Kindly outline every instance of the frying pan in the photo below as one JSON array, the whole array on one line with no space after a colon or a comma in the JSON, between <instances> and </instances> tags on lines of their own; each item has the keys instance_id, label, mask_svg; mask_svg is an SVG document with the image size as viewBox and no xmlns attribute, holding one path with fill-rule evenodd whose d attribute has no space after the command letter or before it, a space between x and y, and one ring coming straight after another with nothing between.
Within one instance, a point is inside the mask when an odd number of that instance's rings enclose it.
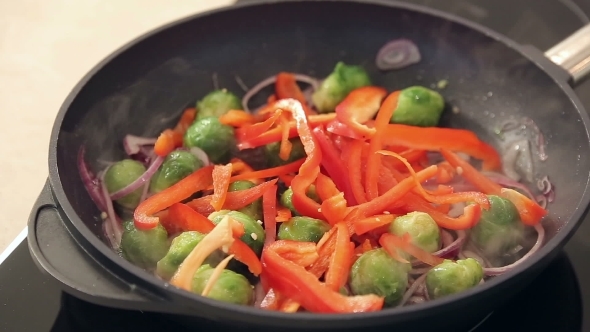
<instances>
[{"instance_id":1,"label":"frying pan","mask_svg":"<svg viewBox=\"0 0 590 332\"><path fill-rule=\"evenodd\" d=\"M532 47L520 45L486 28L438 11L395 1L263 1L258 3L231 7L185 18L145 34L112 54L88 73L67 97L56 118L51 137L49 155L49 178L31 213L28 240L31 252L41 270L50 274L67 292L87 301L105 306L161 313L197 327L203 319L249 328L292 330L304 329L347 330L394 326L402 330L468 329L524 287L549 264L576 230L585 214L590 198L588 187L590 160L589 118L571 87L582 79L590 68L590 27L586 27L544 54ZM154 136L174 123L184 108L212 89L211 76L216 73L220 86L233 91L240 91L235 75L251 86L278 71L292 71L324 78L339 60L363 65L369 72L375 84L394 90L415 84L426 85L444 78L451 82L442 94L461 112L445 112L443 126L471 129L494 145L493 127L512 117L530 117L546 136L547 160L533 165L539 174L548 174L558 191L545 222L547 241L541 250L513 270L465 292L426 303L372 313L339 315L320 315L308 313L286 314L227 304L185 292L172 286L126 261L110 249L102 232L100 213L88 195L78 174L76 160L77 152L83 144L86 148L86 159L96 171L102 161L120 160L125 156L120 143L124 135ZM422 54L422 62L404 69L382 73L373 64L376 51L388 40L407 37L417 44Z\"/></svg>"}]
</instances>

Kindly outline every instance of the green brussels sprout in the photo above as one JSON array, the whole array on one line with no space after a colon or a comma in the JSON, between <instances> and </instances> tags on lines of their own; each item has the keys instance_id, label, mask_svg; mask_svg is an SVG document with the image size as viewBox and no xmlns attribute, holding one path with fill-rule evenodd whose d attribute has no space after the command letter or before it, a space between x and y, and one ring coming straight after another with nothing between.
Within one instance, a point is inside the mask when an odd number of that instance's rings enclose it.
<instances>
[{"instance_id":1,"label":"green brussels sprout","mask_svg":"<svg viewBox=\"0 0 590 332\"><path fill-rule=\"evenodd\" d=\"M352 266L349 281L350 288L353 294L357 295L374 294L384 297L384 305L388 307L396 305L402 298L408 286L408 273L411 268L410 264L398 262L394 259L384 250L380 248L366 252L360 256Z\"/></svg>"},{"instance_id":2,"label":"green brussels sprout","mask_svg":"<svg viewBox=\"0 0 590 332\"><path fill-rule=\"evenodd\" d=\"M245 305L253 304L254 296L253 286L249 282L247 278L242 275L230 270L224 269L212 287L207 295L207 297L220 301L236 304ZM195 294L202 294L202 293L214 270L209 264L204 264L198 269L193 278L191 289Z\"/></svg>"},{"instance_id":3,"label":"green brussels sprout","mask_svg":"<svg viewBox=\"0 0 590 332\"><path fill-rule=\"evenodd\" d=\"M105 174L104 179L107 190L111 194L119 190L124 188L136 180L144 174L146 170L145 166L140 162L130 159L125 159L115 163L109 168ZM143 191L143 187L141 187L136 190L121 198L115 201L120 205L129 209L134 209L139 203Z\"/></svg>"},{"instance_id":4,"label":"green brussels sprout","mask_svg":"<svg viewBox=\"0 0 590 332\"><path fill-rule=\"evenodd\" d=\"M197 114L196 119L197 120L207 117L214 117L218 118L233 109L242 109L241 100L234 94L224 89L212 91L201 100L196 103Z\"/></svg>"},{"instance_id":5,"label":"green brussels sprout","mask_svg":"<svg viewBox=\"0 0 590 332\"><path fill-rule=\"evenodd\" d=\"M262 202L262 198L260 198L246 206L238 210L238 211L243 213L249 216L255 220L263 220ZM237 180L239 181L232 182L229 186L228 191L231 192L244 190L252 188L256 186L253 182L245 180Z\"/></svg>"},{"instance_id":6,"label":"green brussels sprout","mask_svg":"<svg viewBox=\"0 0 590 332\"><path fill-rule=\"evenodd\" d=\"M479 221L471 230L469 236L471 242L489 259L495 259L508 253L516 247L521 244L524 239L524 226L520 220L520 217L517 209L511 201L495 195L489 195L490 207L488 210L482 210L481 216Z\"/></svg>"},{"instance_id":7,"label":"green brussels sprout","mask_svg":"<svg viewBox=\"0 0 590 332\"><path fill-rule=\"evenodd\" d=\"M289 140L292 144L292 149L288 159L283 161L279 156L280 148L280 142L275 142L265 145L265 156L269 167L275 167L287 164L306 157L306 155L303 144L299 138L294 138Z\"/></svg>"},{"instance_id":8,"label":"green brussels sprout","mask_svg":"<svg viewBox=\"0 0 590 332\"><path fill-rule=\"evenodd\" d=\"M429 214L422 212L411 212L405 215L397 217L389 226L389 232L402 237L406 232L411 236L413 244L428 252L436 252L440 247L440 230L437 224Z\"/></svg>"},{"instance_id":9,"label":"green brussels sprout","mask_svg":"<svg viewBox=\"0 0 590 332\"><path fill-rule=\"evenodd\" d=\"M232 127L222 124L217 117L206 117L195 121L187 130L184 137L184 145L187 147L198 147L205 152L213 163L223 163L228 161L230 152L235 145L234 131Z\"/></svg>"},{"instance_id":10,"label":"green brussels sprout","mask_svg":"<svg viewBox=\"0 0 590 332\"><path fill-rule=\"evenodd\" d=\"M288 221L281 223L277 237L280 240L289 240L305 242L313 242L317 243L327 231L331 228L329 224L321 220L308 217L291 217Z\"/></svg>"},{"instance_id":11,"label":"green brussels sprout","mask_svg":"<svg viewBox=\"0 0 590 332\"><path fill-rule=\"evenodd\" d=\"M146 269L150 269L156 266L157 262L165 256L169 248L168 235L166 230L160 223L154 228L147 230L140 230L136 228L133 221L127 221L123 223L123 232L121 240L121 253L125 259L136 265Z\"/></svg>"},{"instance_id":12,"label":"green brussels sprout","mask_svg":"<svg viewBox=\"0 0 590 332\"><path fill-rule=\"evenodd\" d=\"M205 235L195 231L188 231L180 234L173 239L169 249L165 256L157 262L156 269L156 274L164 279L170 279L174 274L180 265L197 245L205 236ZM204 263L216 265L223 259L224 254L219 250L208 256Z\"/></svg>"},{"instance_id":13,"label":"green brussels sprout","mask_svg":"<svg viewBox=\"0 0 590 332\"><path fill-rule=\"evenodd\" d=\"M450 260L445 260L441 263L428 271L425 281L428 294L431 299L436 299L448 295L460 292L475 286L479 284L483 277L483 270L478 261L472 258L454 261Z\"/></svg>"},{"instance_id":14,"label":"green brussels sprout","mask_svg":"<svg viewBox=\"0 0 590 332\"><path fill-rule=\"evenodd\" d=\"M288 187L283 193L280 198L281 205L289 209L292 213L296 215L300 215L296 210L292 202L293 195L293 191L291 187ZM306 193L307 196L315 201L319 203L321 203L321 201L319 197L316 192L315 186L311 184Z\"/></svg>"},{"instance_id":15,"label":"green brussels sprout","mask_svg":"<svg viewBox=\"0 0 590 332\"><path fill-rule=\"evenodd\" d=\"M395 123L425 127L437 125L444 109L444 99L439 93L421 86L412 86L402 90L399 96L397 107L391 118L390 122Z\"/></svg>"},{"instance_id":16,"label":"green brussels sprout","mask_svg":"<svg viewBox=\"0 0 590 332\"><path fill-rule=\"evenodd\" d=\"M371 85L371 81L369 75L361 66L347 65L342 62L338 62L333 71L321 84L317 90L312 95L312 101L319 113L324 113L333 112L338 104L353 90L365 86Z\"/></svg>"},{"instance_id":17,"label":"green brussels sprout","mask_svg":"<svg viewBox=\"0 0 590 332\"><path fill-rule=\"evenodd\" d=\"M173 185L203 166L203 162L190 152L181 150L174 150L164 160L162 164L150 180L150 191L156 193L161 191Z\"/></svg>"},{"instance_id":18,"label":"green brussels sprout","mask_svg":"<svg viewBox=\"0 0 590 332\"><path fill-rule=\"evenodd\" d=\"M227 215L236 221L240 222L244 227L245 233L240 239L245 243L259 256L261 254L265 239L265 233L263 227L256 220L241 212L228 210L221 210L210 214L208 218L215 224L217 224Z\"/></svg>"}]
</instances>

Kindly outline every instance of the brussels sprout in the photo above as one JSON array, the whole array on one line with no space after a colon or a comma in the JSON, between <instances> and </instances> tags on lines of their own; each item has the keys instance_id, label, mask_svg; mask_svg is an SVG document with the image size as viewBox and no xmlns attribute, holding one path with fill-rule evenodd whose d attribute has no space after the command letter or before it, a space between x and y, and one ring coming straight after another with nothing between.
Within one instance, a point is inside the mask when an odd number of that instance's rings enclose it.
<instances>
[{"instance_id":1,"label":"brussels sprout","mask_svg":"<svg viewBox=\"0 0 590 332\"><path fill-rule=\"evenodd\" d=\"M265 146L265 154L268 166L271 167L275 167L287 164L293 162L302 158L306 157L306 155L303 144L299 138L294 138L289 140L292 144L292 149L288 159L283 161L279 156L280 146L280 142L276 142L270 143Z\"/></svg>"},{"instance_id":2,"label":"brussels sprout","mask_svg":"<svg viewBox=\"0 0 590 332\"><path fill-rule=\"evenodd\" d=\"M429 297L435 299L448 295L460 292L467 289L478 285L483 277L483 270L478 261L472 258L468 258L463 260L458 260L454 262L450 260L446 260L428 271L425 282Z\"/></svg>"},{"instance_id":3,"label":"brussels sprout","mask_svg":"<svg viewBox=\"0 0 590 332\"><path fill-rule=\"evenodd\" d=\"M107 190L111 194L119 190L124 188L136 180L145 173L146 169L142 163L131 159L125 159L115 163L109 168L105 174L104 179ZM122 206L129 209L134 209L139 203L143 190L143 186L133 192L115 201Z\"/></svg>"},{"instance_id":4,"label":"brussels sprout","mask_svg":"<svg viewBox=\"0 0 590 332\"><path fill-rule=\"evenodd\" d=\"M396 235L401 236L407 233L411 236L413 244L431 253L437 251L440 247L440 230L437 224L429 214L422 212L411 212L405 215L397 217L389 226L389 232Z\"/></svg>"},{"instance_id":5,"label":"brussels sprout","mask_svg":"<svg viewBox=\"0 0 590 332\"><path fill-rule=\"evenodd\" d=\"M242 109L241 100L235 95L225 89L216 90L208 94L201 100L196 103L196 109L198 110L196 120L208 117L214 117L218 118L232 109Z\"/></svg>"},{"instance_id":6,"label":"brussels sprout","mask_svg":"<svg viewBox=\"0 0 590 332\"><path fill-rule=\"evenodd\" d=\"M413 86L402 90L399 96L397 108L393 114L390 122L395 123L425 127L437 125L439 121L444 108L444 99L438 92L419 86Z\"/></svg>"},{"instance_id":7,"label":"brussels sprout","mask_svg":"<svg viewBox=\"0 0 590 332\"><path fill-rule=\"evenodd\" d=\"M238 211L243 213L249 216L255 220L262 220L262 199L260 198L246 206L238 210ZM245 180L240 180L234 182L229 185L228 191L232 192L235 191L239 191L248 189L252 188L256 186L253 182Z\"/></svg>"},{"instance_id":8,"label":"brussels sprout","mask_svg":"<svg viewBox=\"0 0 590 332\"><path fill-rule=\"evenodd\" d=\"M181 150L174 150L165 159L160 167L152 177L150 181L150 191L156 193L161 191L173 185L203 166L203 162L190 152Z\"/></svg>"},{"instance_id":9,"label":"brussels sprout","mask_svg":"<svg viewBox=\"0 0 590 332\"><path fill-rule=\"evenodd\" d=\"M223 163L228 161L230 151L235 145L234 131L232 127L222 124L216 117L206 117L195 121L187 130L184 137L184 145L187 147L199 147L205 152L213 163Z\"/></svg>"},{"instance_id":10,"label":"brussels sprout","mask_svg":"<svg viewBox=\"0 0 590 332\"><path fill-rule=\"evenodd\" d=\"M299 215L292 203L293 193L292 187L288 187L282 194L280 199L281 205L289 209L293 214L298 215ZM315 201L319 203L321 203L321 201L319 197L316 192L315 186L311 184L306 193L307 196Z\"/></svg>"},{"instance_id":11,"label":"brussels sprout","mask_svg":"<svg viewBox=\"0 0 590 332\"><path fill-rule=\"evenodd\" d=\"M205 235L195 231L188 231L180 234L173 239L169 249L165 256L157 262L156 271L157 275L165 279L170 279L175 273L179 266L190 253L205 236ZM209 256L205 261L205 263L216 265L223 259L224 254L220 251L216 251Z\"/></svg>"},{"instance_id":12,"label":"brussels sprout","mask_svg":"<svg viewBox=\"0 0 590 332\"><path fill-rule=\"evenodd\" d=\"M278 233L277 238L281 240L289 240L305 242L313 242L317 243L330 228L330 225L324 221L308 217L291 217L288 221L281 223Z\"/></svg>"},{"instance_id":13,"label":"brussels sprout","mask_svg":"<svg viewBox=\"0 0 590 332\"><path fill-rule=\"evenodd\" d=\"M127 221L123 223L123 232L121 240L121 251L124 258L136 265L146 269L153 268L159 260L165 256L169 247L168 236L167 232L163 226L159 223L155 228L148 230L140 230L135 227L133 221Z\"/></svg>"},{"instance_id":14,"label":"brussels sprout","mask_svg":"<svg viewBox=\"0 0 590 332\"><path fill-rule=\"evenodd\" d=\"M244 227L245 233L240 239L250 247L256 254L260 256L265 239L265 233L263 228L256 220L241 212L228 210L220 210L209 215L209 219L215 224L217 224L227 215L236 221L240 222Z\"/></svg>"},{"instance_id":15,"label":"brussels sprout","mask_svg":"<svg viewBox=\"0 0 590 332\"><path fill-rule=\"evenodd\" d=\"M366 252L360 256L352 266L349 281L350 288L353 294L357 295L374 294L384 297L384 306L394 306L401 300L408 286L408 273L411 268L410 264L406 263L401 263L392 258L386 251L380 248Z\"/></svg>"},{"instance_id":16,"label":"brussels sprout","mask_svg":"<svg viewBox=\"0 0 590 332\"><path fill-rule=\"evenodd\" d=\"M471 230L469 237L472 243L489 259L495 259L508 253L523 242L524 238L524 225L521 223L518 211L515 206L511 201L495 195L489 195L490 207L488 210L482 210L481 216L479 222Z\"/></svg>"},{"instance_id":17,"label":"brussels sprout","mask_svg":"<svg viewBox=\"0 0 590 332\"><path fill-rule=\"evenodd\" d=\"M254 299L254 292L253 287L244 276L230 270L224 269L207 295L207 297L217 300L235 304L248 305L252 303ZM201 295L214 270L209 264L204 264L198 269L193 278L191 291Z\"/></svg>"},{"instance_id":18,"label":"brussels sprout","mask_svg":"<svg viewBox=\"0 0 590 332\"><path fill-rule=\"evenodd\" d=\"M353 90L365 86L371 85L371 81L367 72L361 66L347 65L342 62L338 62L333 71L321 84L319 88L312 94L312 102L320 113L324 113L333 112L338 104Z\"/></svg>"}]
</instances>

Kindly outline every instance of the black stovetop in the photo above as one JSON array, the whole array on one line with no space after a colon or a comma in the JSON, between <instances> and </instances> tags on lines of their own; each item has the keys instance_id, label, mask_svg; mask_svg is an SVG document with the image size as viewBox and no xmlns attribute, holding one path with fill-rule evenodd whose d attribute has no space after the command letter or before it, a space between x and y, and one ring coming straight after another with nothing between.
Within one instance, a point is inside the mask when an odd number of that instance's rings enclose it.
<instances>
[{"instance_id":1,"label":"black stovetop","mask_svg":"<svg viewBox=\"0 0 590 332\"><path fill-rule=\"evenodd\" d=\"M61 292L54 281L40 272L31 259L26 242L22 240L3 262L0 254L0 331L143 331L173 331L178 332L187 330L162 315L105 308L82 301ZM495 311L473 331L571 331L590 330L590 265L586 262L590 253L590 215L555 261L531 284L520 293L516 294L508 304ZM411 2L441 9L480 23L498 31L523 44L531 44L543 50L547 49L583 25L590 22L590 1L585 0L407 0ZM590 111L590 81L575 89L586 107ZM201 326L198 330L215 330L215 326Z\"/></svg>"}]
</instances>

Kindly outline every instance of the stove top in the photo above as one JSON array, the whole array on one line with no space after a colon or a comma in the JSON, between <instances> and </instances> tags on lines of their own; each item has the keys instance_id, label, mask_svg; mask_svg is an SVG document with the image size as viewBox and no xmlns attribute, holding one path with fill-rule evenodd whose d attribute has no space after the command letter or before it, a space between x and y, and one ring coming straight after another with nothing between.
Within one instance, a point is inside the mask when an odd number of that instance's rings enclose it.
<instances>
[{"instance_id":1,"label":"stove top","mask_svg":"<svg viewBox=\"0 0 590 332\"><path fill-rule=\"evenodd\" d=\"M88 303L61 292L53 280L41 273L31 259L25 239L26 229L7 251L0 255L0 331L131 331L189 331L185 328L177 325L164 315L106 308ZM515 295L508 304L495 311L470 331L571 331L590 330L590 266L586 260L590 253L590 220L586 220L559 256L536 280L521 292ZM450 12L482 24L498 31L523 44L531 44L544 51L583 25L590 22L590 2L586 0L481 0L476 2L467 0L407 0L412 3L420 4ZM585 105L590 111L590 80L575 89ZM220 326L203 321L200 330L219 330ZM250 2L243 0L237 3Z\"/></svg>"}]
</instances>

